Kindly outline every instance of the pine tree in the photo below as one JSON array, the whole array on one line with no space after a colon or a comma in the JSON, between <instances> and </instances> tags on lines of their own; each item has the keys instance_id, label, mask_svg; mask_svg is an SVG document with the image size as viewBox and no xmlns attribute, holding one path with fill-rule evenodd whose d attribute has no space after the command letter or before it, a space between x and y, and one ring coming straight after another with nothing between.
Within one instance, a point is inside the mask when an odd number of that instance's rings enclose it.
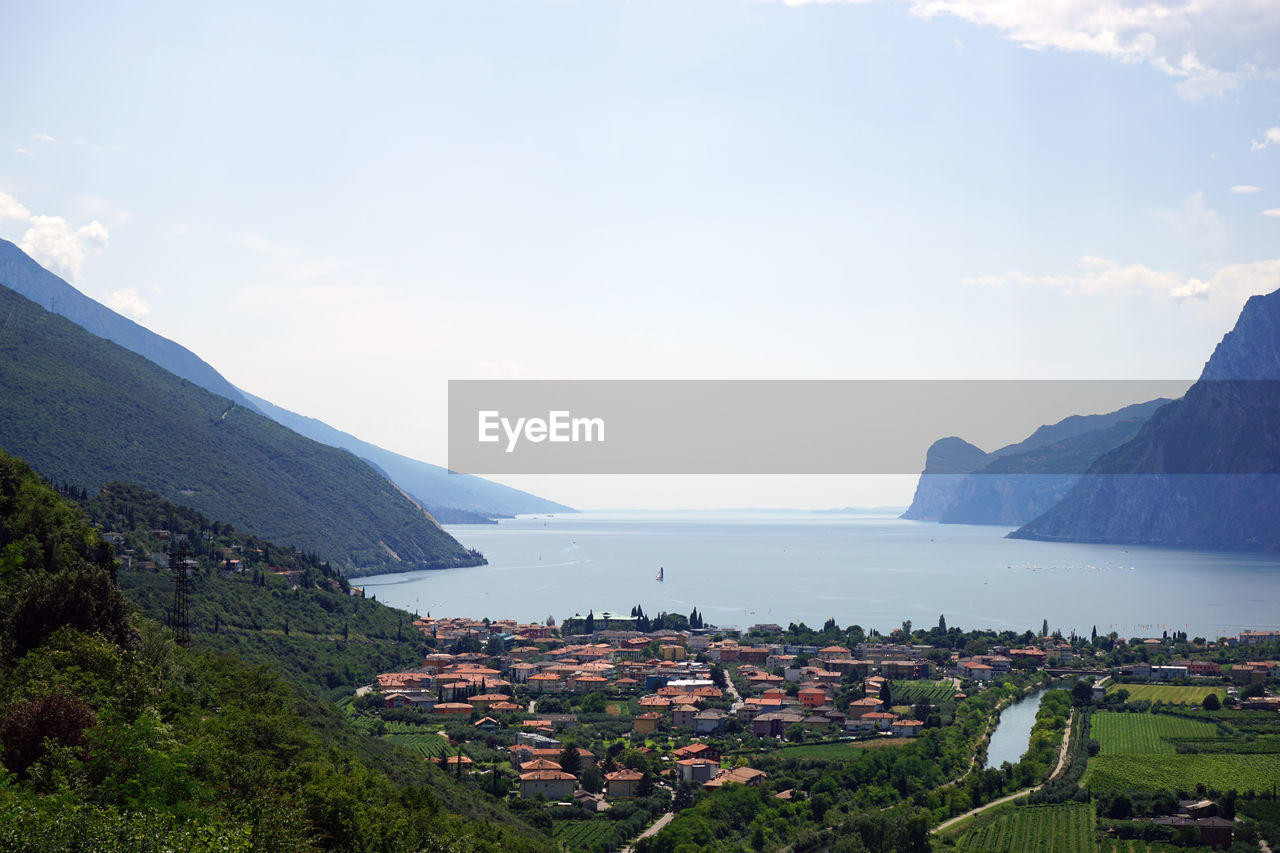
<instances>
[{"instance_id":1,"label":"pine tree","mask_svg":"<svg viewBox=\"0 0 1280 853\"><path fill-rule=\"evenodd\" d=\"M938 625L938 629L941 633L945 634L947 630L945 615L940 615Z\"/></svg>"}]
</instances>

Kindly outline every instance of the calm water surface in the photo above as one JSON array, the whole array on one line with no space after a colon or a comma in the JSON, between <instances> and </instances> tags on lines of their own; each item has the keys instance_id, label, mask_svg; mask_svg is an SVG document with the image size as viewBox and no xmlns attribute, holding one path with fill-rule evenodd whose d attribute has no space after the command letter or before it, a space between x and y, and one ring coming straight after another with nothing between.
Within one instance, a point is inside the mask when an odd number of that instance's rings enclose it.
<instances>
[{"instance_id":1,"label":"calm water surface","mask_svg":"<svg viewBox=\"0 0 1280 853\"><path fill-rule=\"evenodd\" d=\"M986 768L997 768L1005 761L1015 765L1027 751L1030 735L1043 695L1039 692L1023 698L1005 708L1000 715L997 727L990 740L987 752Z\"/></svg>"},{"instance_id":2,"label":"calm water surface","mask_svg":"<svg viewBox=\"0 0 1280 853\"><path fill-rule=\"evenodd\" d=\"M585 513L511 519L496 525L453 525L447 529L461 542L486 554L489 566L377 576L360 581L378 600L424 614L541 620L605 610L626 613L637 603L648 613L700 611L709 624L746 627L761 622L822 624L830 616L842 627L854 624L888 630L909 619L917 626L934 626L943 614L951 627L1038 630L1043 620L1065 632L1116 631L1125 637L1178 630L1213 638L1246 629L1275 628L1280 620L1280 557L1234 553L1181 551L1147 547L1028 542L1003 538L1008 528L932 524L866 514ZM665 568L665 582L654 580L659 567Z\"/></svg>"}]
</instances>

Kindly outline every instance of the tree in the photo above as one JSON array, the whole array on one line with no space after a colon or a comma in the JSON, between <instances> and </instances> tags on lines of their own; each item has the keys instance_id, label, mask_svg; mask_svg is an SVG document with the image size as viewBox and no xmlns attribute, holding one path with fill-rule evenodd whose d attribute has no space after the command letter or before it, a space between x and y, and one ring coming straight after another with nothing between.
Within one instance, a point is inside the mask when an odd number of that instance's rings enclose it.
<instances>
[{"instance_id":1,"label":"tree","mask_svg":"<svg viewBox=\"0 0 1280 853\"><path fill-rule=\"evenodd\" d=\"M945 634L947 630L945 615L940 615L938 624L938 628L939 632Z\"/></svg>"},{"instance_id":2,"label":"tree","mask_svg":"<svg viewBox=\"0 0 1280 853\"><path fill-rule=\"evenodd\" d=\"M713 664L710 674L712 682L719 688L724 689L727 684L727 677L724 668L718 664Z\"/></svg>"},{"instance_id":3,"label":"tree","mask_svg":"<svg viewBox=\"0 0 1280 853\"><path fill-rule=\"evenodd\" d=\"M588 763L582 772L580 781L583 789L591 793L599 793L603 787L604 783L603 775L598 767L593 763Z\"/></svg>"},{"instance_id":4,"label":"tree","mask_svg":"<svg viewBox=\"0 0 1280 853\"><path fill-rule=\"evenodd\" d=\"M584 696L581 705L581 709L584 714L595 714L604 713L607 707L605 694L601 691L596 690L590 692Z\"/></svg>"},{"instance_id":5,"label":"tree","mask_svg":"<svg viewBox=\"0 0 1280 853\"><path fill-rule=\"evenodd\" d=\"M582 763L579 751L573 744L567 744L562 750L559 757L559 762L564 772L569 773L575 776L579 775Z\"/></svg>"},{"instance_id":6,"label":"tree","mask_svg":"<svg viewBox=\"0 0 1280 853\"><path fill-rule=\"evenodd\" d=\"M1072 696L1073 702L1077 705L1083 705L1092 702L1092 685L1083 679L1077 680L1072 689Z\"/></svg>"},{"instance_id":7,"label":"tree","mask_svg":"<svg viewBox=\"0 0 1280 853\"><path fill-rule=\"evenodd\" d=\"M586 618L584 626L584 634L595 634L595 626L593 610L590 610Z\"/></svg>"},{"instance_id":8,"label":"tree","mask_svg":"<svg viewBox=\"0 0 1280 853\"><path fill-rule=\"evenodd\" d=\"M672 811L679 812L691 806L693 802L693 794L692 785L686 781L681 781L676 788L672 803Z\"/></svg>"},{"instance_id":9,"label":"tree","mask_svg":"<svg viewBox=\"0 0 1280 853\"><path fill-rule=\"evenodd\" d=\"M1047 619L1042 621L1041 637L1045 637L1049 635L1049 631L1048 626Z\"/></svg>"},{"instance_id":10,"label":"tree","mask_svg":"<svg viewBox=\"0 0 1280 853\"><path fill-rule=\"evenodd\" d=\"M1208 693L1202 701L1202 706L1205 710L1216 711L1221 708L1221 702L1216 693Z\"/></svg>"},{"instance_id":11,"label":"tree","mask_svg":"<svg viewBox=\"0 0 1280 853\"><path fill-rule=\"evenodd\" d=\"M904 620L901 627L902 632L904 639L909 641L912 635L912 624L911 620Z\"/></svg>"},{"instance_id":12,"label":"tree","mask_svg":"<svg viewBox=\"0 0 1280 853\"><path fill-rule=\"evenodd\" d=\"M889 680L885 680L880 690L879 697L882 705L889 708L892 704L892 694Z\"/></svg>"}]
</instances>

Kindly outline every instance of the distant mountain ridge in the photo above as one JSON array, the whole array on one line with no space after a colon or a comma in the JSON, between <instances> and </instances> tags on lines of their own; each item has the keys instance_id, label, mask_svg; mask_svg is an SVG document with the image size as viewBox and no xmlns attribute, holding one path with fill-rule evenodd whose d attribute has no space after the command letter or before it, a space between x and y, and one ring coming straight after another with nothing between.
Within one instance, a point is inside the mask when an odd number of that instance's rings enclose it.
<instances>
[{"instance_id":1,"label":"distant mountain ridge","mask_svg":"<svg viewBox=\"0 0 1280 853\"><path fill-rule=\"evenodd\" d=\"M1197 381L1181 399L1157 411L1132 440L1100 457L1061 502L1010 535L1018 538L1222 549L1280 550L1280 291L1249 298L1236 324L1216 348Z\"/></svg>"},{"instance_id":2,"label":"distant mountain ridge","mask_svg":"<svg viewBox=\"0 0 1280 853\"><path fill-rule=\"evenodd\" d=\"M343 448L368 462L404 489L441 520L450 521L451 510L462 510L454 518L482 522L485 516L511 516L524 513L575 512L572 508L522 491L470 475L452 473L448 469L413 459L368 443L315 419L289 411L246 392L240 392L255 406L266 415L302 435L330 446Z\"/></svg>"},{"instance_id":3,"label":"distant mountain ridge","mask_svg":"<svg viewBox=\"0 0 1280 853\"><path fill-rule=\"evenodd\" d=\"M425 507L449 521L483 522L491 517L548 512L573 512L570 507L473 476L452 474L443 468L388 451L331 427L318 420L291 412L237 388L192 351L151 331L90 298L36 262L13 243L0 239L0 283L33 301L46 310L67 318L90 332L134 352L178 376L253 411L263 414L300 434L321 443L351 451L374 466Z\"/></svg>"},{"instance_id":4,"label":"distant mountain ridge","mask_svg":"<svg viewBox=\"0 0 1280 853\"><path fill-rule=\"evenodd\" d=\"M1042 426L1022 441L988 453L956 437L941 439L930 447L912 504L902 518L937 521L944 523L1018 525L1036 517L1063 498L1097 457L1129 440L1155 411L1170 401L1159 399L1098 415L1071 416L1051 425Z\"/></svg>"},{"instance_id":5,"label":"distant mountain ridge","mask_svg":"<svg viewBox=\"0 0 1280 853\"><path fill-rule=\"evenodd\" d=\"M256 410L255 405L211 366L188 349L155 333L88 297L59 277L45 269L13 243L0 238L0 283L52 313L60 315L97 336L111 341L146 358L178 376L247 408Z\"/></svg>"},{"instance_id":6,"label":"distant mountain ridge","mask_svg":"<svg viewBox=\"0 0 1280 853\"><path fill-rule=\"evenodd\" d=\"M0 287L0 448L24 459L48 479L94 491L111 480L132 483L261 537L318 554L349 573L359 570L390 571L476 565L484 558L462 547L396 486L354 455L307 439L235 401L214 394L32 302L7 287Z\"/></svg>"}]
</instances>

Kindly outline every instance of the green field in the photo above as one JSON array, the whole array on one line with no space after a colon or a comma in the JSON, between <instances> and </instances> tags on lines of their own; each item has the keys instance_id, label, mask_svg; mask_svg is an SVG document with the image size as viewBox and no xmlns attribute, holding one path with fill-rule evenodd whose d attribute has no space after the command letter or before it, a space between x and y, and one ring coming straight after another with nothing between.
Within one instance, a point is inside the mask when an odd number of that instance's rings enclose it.
<instances>
[{"instance_id":1,"label":"green field","mask_svg":"<svg viewBox=\"0 0 1280 853\"><path fill-rule=\"evenodd\" d=\"M1106 712L1101 711L1093 715L1090 736L1100 742L1100 756L1153 755L1176 755L1174 739L1182 738L1211 739L1218 737L1217 727L1212 724L1163 714Z\"/></svg>"},{"instance_id":2,"label":"green field","mask_svg":"<svg viewBox=\"0 0 1280 853\"><path fill-rule=\"evenodd\" d=\"M1150 684L1113 684L1106 689L1109 695L1121 689L1128 691L1130 701L1157 701L1168 704L1200 705L1206 695L1216 693L1221 700L1226 694L1226 685L1202 686L1181 686Z\"/></svg>"},{"instance_id":3,"label":"green field","mask_svg":"<svg viewBox=\"0 0 1280 853\"><path fill-rule=\"evenodd\" d=\"M1171 847L1167 844L1157 844L1139 840L1097 839L1095 815L1091 804L1070 803L1063 805L1019 807L1004 812L998 817L969 829L958 840L954 849L960 853L1163 853L1172 849L1180 853L1208 853L1209 847Z\"/></svg>"},{"instance_id":4,"label":"green field","mask_svg":"<svg viewBox=\"0 0 1280 853\"><path fill-rule=\"evenodd\" d=\"M1273 785L1280 786L1280 763L1274 755L1214 754L1147 755L1099 755L1090 760L1084 781L1085 786L1095 791L1136 789L1182 791L1192 791L1198 783L1220 790L1257 791L1270 791Z\"/></svg>"},{"instance_id":5,"label":"green field","mask_svg":"<svg viewBox=\"0 0 1280 853\"><path fill-rule=\"evenodd\" d=\"M418 753L428 760L453 755L455 751L444 738L436 734L427 732L418 732L409 734L396 734L386 735L383 739L389 742L406 748Z\"/></svg>"},{"instance_id":6,"label":"green field","mask_svg":"<svg viewBox=\"0 0 1280 853\"><path fill-rule=\"evenodd\" d=\"M935 704L952 699L955 691L953 683L949 681L893 681L890 685L892 701L895 705L913 705L926 700L931 704Z\"/></svg>"},{"instance_id":7,"label":"green field","mask_svg":"<svg viewBox=\"0 0 1280 853\"><path fill-rule=\"evenodd\" d=\"M553 838L568 850L580 850L590 848L604 839L612 833L614 827L608 820L587 820L585 821L557 821L553 831Z\"/></svg>"},{"instance_id":8,"label":"green field","mask_svg":"<svg viewBox=\"0 0 1280 853\"><path fill-rule=\"evenodd\" d=\"M954 849L963 853L1094 853L1097 849L1094 839L1095 818L1092 804L1071 803L1062 805L1025 807L1016 808L987 823L971 828L960 837Z\"/></svg>"}]
</instances>

